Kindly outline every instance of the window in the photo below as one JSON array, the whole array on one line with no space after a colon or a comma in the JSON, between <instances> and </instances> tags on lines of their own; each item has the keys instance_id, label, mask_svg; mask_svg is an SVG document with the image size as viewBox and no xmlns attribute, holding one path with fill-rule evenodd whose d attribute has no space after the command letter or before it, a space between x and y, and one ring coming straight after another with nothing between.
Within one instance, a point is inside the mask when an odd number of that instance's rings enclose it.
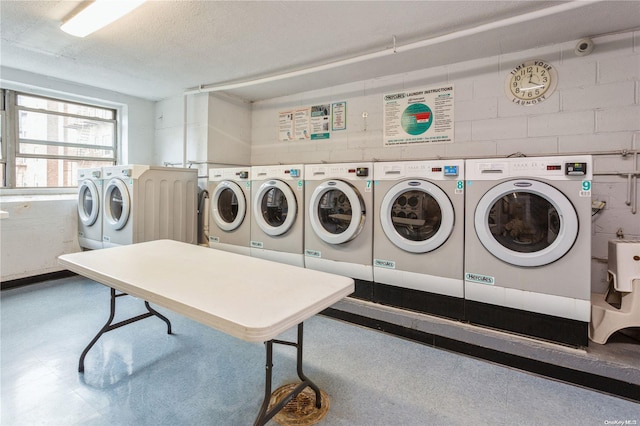
<instances>
[{"instance_id":1,"label":"window","mask_svg":"<svg viewBox=\"0 0 640 426\"><path fill-rule=\"evenodd\" d=\"M7 179L14 188L57 187L70 187L77 186L78 169L114 165L116 160L117 120L116 110L103 107L7 91L8 126L15 125L16 136L6 142L3 137L3 148L10 150L15 160L6 162Z\"/></svg>"}]
</instances>

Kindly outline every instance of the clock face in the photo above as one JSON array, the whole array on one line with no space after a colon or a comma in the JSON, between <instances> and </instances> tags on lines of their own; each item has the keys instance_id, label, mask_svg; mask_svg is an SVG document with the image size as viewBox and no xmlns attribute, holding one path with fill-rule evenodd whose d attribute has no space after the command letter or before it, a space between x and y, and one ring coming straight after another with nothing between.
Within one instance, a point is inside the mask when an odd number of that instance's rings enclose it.
<instances>
[{"instance_id":1,"label":"clock face","mask_svg":"<svg viewBox=\"0 0 640 426\"><path fill-rule=\"evenodd\" d=\"M555 68L547 62L540 60L536 60L523 63L512 69L505 82L505 91L507 95L514 103L522 105L533 105L543 101L549 97L553 92L557 84L557 74Z\"/></svg>"}]
</instances>

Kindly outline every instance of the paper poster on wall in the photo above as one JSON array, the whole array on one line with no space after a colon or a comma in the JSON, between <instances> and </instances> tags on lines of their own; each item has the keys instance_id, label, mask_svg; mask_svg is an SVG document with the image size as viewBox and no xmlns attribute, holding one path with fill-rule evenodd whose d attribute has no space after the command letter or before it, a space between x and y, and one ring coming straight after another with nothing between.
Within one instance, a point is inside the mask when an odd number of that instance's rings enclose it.
<instances>
[{"instance_id":1,"label":"paper poster on wall","mask_svg":"<svg viewBox=\"0 0 640 426\"><path fill-rule=\"evenodd\" d=\"M311 106L311 140L323 139L327 139L330 137L329 128L329 124L331 107L330 104L325 104L321 105Z\"/></svg>"},{"instance_id":2,"label":"paper poster on wall","mask_svg":"<svg viewBox=\"0 0 640 426\"><path fill-rule=\"evenodd\" d=\"M384 146L390 146L404 145L420 143L452 143L454 139L454 89L452 84L442 86L398 92L384 95L383 116Z\"/></svg>"},{"instance_id":3,"label":"paper poster on wall","mask_svg":"<svg viewBox=\"0 0 640 426\"><path fill-rule=\"evenodd\" d=\"M288 111L284 112L279 112L279 141L288 141L293 140L294 130L294 126L293 111Z\"/></svg>"},{"instance_id":4,"label":"paper poster on wall","mask_svg":"<svg viewBox=\"0 0 640 426\"><path fill-rule=\"evenodd\" d=\"M338 102L332 104L332 131L346 130L346 102Z\"/></svg>"},{"instance_id":5,"label":"paper poster on wall","mask_svg":"<svg viewBox=\"0 0 640 426\"><path fill-rule=\"evenodd\" d=\"M294 134L296 140L305 140L310 139L310 108L306 108L302 109L294 110Z\"/></svg>"}]
</instances>

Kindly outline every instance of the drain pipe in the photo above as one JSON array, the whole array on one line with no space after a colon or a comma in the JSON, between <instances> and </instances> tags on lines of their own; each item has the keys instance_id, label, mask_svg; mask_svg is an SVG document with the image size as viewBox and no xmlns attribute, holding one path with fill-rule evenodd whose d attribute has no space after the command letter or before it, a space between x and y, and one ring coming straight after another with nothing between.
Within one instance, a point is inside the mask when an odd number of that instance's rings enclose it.
<instances>
[{"instance_id":1,"label":"drain pipe","mask_svg":"<svg viewBox=\"0 0 640 426\"><path fill-rule=\"evenodd\" d=\"M183 169L187 167L187 121L188 117L187 104L188 95L186 93L183 97L183 148L182 165Z\"/></svg>"},{"instance_id":2,"label":"drain pipe","mask_svg":"<svg viewBox=\"0 0 640 426\"><path fill-rule=\"evenodd\" d=\"M393 36L394 44L392 48L344 59L329 63L271 76L237 82L201 85L196 88L187 89L184 94L193 94L229 90L277 81L309 74L382 57L439 44L449 41L471 36L485 32L514 25L583 7L599 2L601 0L587 0L583 1L571 1L547 8L504 19L438 36L401 46L395 46L395 36Z\"/></svg>"},{"instance_id":3,"label":"drain pipe","mask_svg":"<svg viewBox=\"0 0 640 426\"><path fill-rule=\"evenodd\" d=\"M638 176L640 176L640 170L638 164L638 151L629 151L623 150L620 154L624 157L630 154L634 155L633 156L634 170L630 172L617 172L613 171L597 172L593 173L594 176L598 175L603 176L619 176L627 178L627 197L625 203L627 206L631 206L631 213L636 215L638 204L637 188Z\"/></svg>"}]
</instances>

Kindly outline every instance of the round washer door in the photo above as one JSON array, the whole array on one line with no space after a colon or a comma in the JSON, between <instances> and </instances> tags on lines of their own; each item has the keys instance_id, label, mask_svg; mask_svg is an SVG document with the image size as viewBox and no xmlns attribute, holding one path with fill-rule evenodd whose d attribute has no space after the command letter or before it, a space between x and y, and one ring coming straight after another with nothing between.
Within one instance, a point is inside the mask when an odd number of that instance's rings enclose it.
<instances>
[{"instance_id":1,"label":"round washer door","mask_svg":"<svg viewBox=\"0 0 640 426\"><path fill-rule=\"evenodd\" d=\"M494 256L512 265L528 267L542 266L557 261L571 249L578 235L579 226L577 214L572 204L565 195L551 185L533 180L511 180L496 185L481 198L475 210L475 231L482 244Z\"/></svg>"},{"instance_id":2,"label":"round washer door","mask_svg":"<svg viewBox=\"0 0 640 426\"><path fill-rule=\"evenodd\" d=\"M297 212L297 203L296 198L289 185L282 181L278 180L270 180L262 184L259 188L253 201L254 217L259 228L268 235L273 236L278 236L287 232L292 226L295 221Z\"/></svg>"},{"instance_id":3,"label":"round washer door","mask_svg":"<svg viewBox=\"0 0 640 426\"><path fill-rule=\"evenodd\" d=\"M327 243L336 245L348 242L358 236L362 229L366 218L366 213L363 199L355 188L346 182L338 180L329 180L321 183L312 194L310 199L309 214L310 223L317 236Z\"/></svg>"},{"instance_id":4,"label":"round washer door","mask_svg":"<svg viewBox=\"0 0 640 426\"><path fill-rule=\"evenodd\" d=\"M113 230L121 230L126 224L130 214L130 198L129 191L126 184L121 179L114 178L109 181L104 190L104 215L108 224L112 227Z\"/></svg>"},{"instance_id":5,"label":"round washer door","mask_svg":"<svg viewBox=\"0 0 640 426\"><path fill-rule=\"evenodd\" d=\"M454 208L448 196L437 186L430 182L423 180L410 180L396 184L387 192L382 201L380 211L380 218L383 231L392 243L401 249L413 253L424 253L432 251L444 244L451 234L454 226Z\"/></svg>"},{"instance_id":6,"label":"round washer door","mask_svg":"<svg viewBox=\"0 0 640 426\"><path fill-rule=\"evenodd\" d=\"M78 202L78 212L80 221L87 226L91 226L95 224L100 210L100 196L95 182L88 180L83 180L79 187Z\"/></svg>"},{"instance_id":7,"label":"round washer door","mask_svg":"<svg viewBox=\"0 0 640 426\"><path fill-rule=\"evenodd\" d=\"M234 231L241 225L244 219L246 211L246 200L242 189L237 183L230 181L222 181L216 187L212 195L211 215L217 225L221 230L228 231Z\"/></svg>"}]
</instances>

